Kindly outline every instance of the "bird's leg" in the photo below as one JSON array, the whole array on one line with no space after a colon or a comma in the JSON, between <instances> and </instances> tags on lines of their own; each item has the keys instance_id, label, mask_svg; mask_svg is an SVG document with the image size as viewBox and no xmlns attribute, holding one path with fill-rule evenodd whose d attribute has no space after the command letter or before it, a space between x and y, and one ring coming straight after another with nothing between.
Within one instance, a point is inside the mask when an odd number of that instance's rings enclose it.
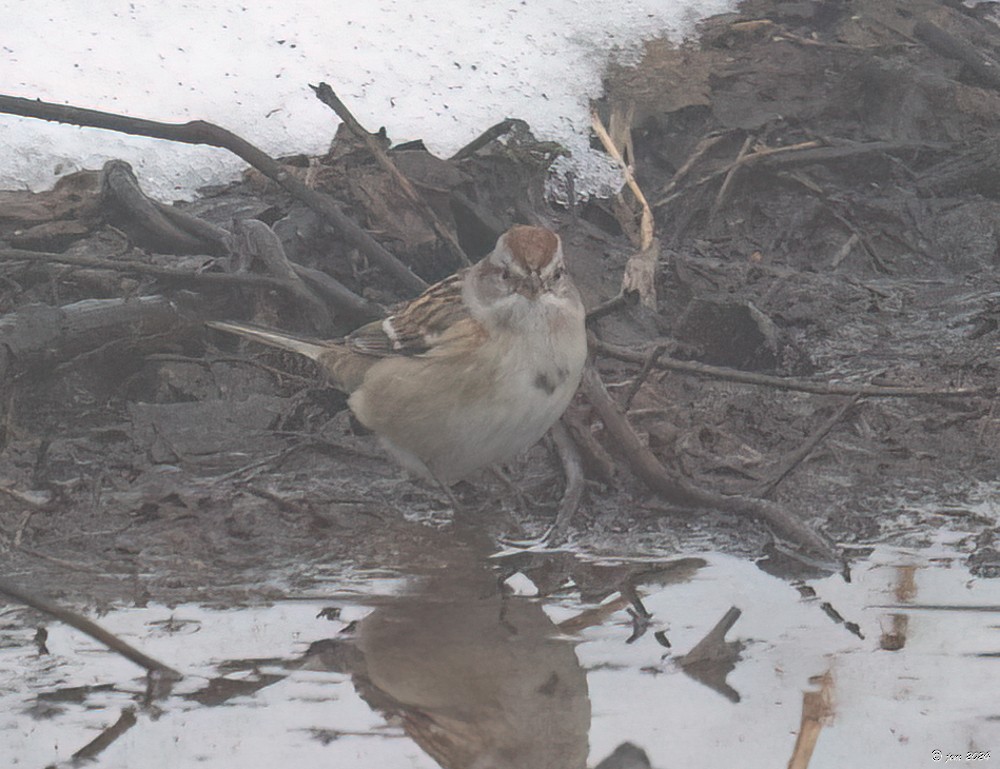
<instances>
[{"instance_id":1,"label":"bird's leg","mask_svg":"<svg viewBox=\"0 0 1000 769\"><path fill-rule=\"evenodd\" d=\"M508 523L516 536L524 537L526 533L523 522L523 518L530 513L526 496L503 470L499 465L493 465L490 469L494 476L501 481L515 501L515 511L509 511L501 506ZM501 541L506 541L507 537L501 537Z\"/></svg>"},{"instance_id":2,"label":"bird's leg","mask_svg":"<svg viewBox=\"0 0 1000 769\"><path fill-rule=\"evenodd\" d=\"M457 514L461 511L465 511L463 506L451 490L449 486L435 476L430 476L433 478L434 482L444 493L448 499L452 507L452 511L453 515Z\"/></svg>"}]
</instances>

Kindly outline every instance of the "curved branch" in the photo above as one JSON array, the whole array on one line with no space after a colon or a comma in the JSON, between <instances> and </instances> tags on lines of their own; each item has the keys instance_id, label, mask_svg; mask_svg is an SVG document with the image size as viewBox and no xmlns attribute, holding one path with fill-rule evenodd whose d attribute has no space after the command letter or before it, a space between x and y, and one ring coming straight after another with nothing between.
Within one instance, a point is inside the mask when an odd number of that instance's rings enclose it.
<instances>
[{"instance_id":1,"label":"curved branch","mask_svg":"<svg viewBox=\"0 0 1000 769\"><path fill-rule=\"evenodd\" d=\"M409 290L416 294L428 287L424 281L378 243L364 230L344 213L332 198L303 184L280 163L246 140L215 124L198 120L182 124L166 123L100 111L0 94L0 112L20 116L111 130L129 134L163 139L183 143L213 146L228 150L259 170L337 228L350 243Z\"/></svg>"},{"instance_id":2,"label":"curved branch","mask_svg":"<svg viewBox=\"0 0 1000 769\"><path fill-rule=\"evenodd\" d=\"M632 471L653 491L668 501L683 506L706 507L759 518L771 525L780 535L804 547L834 564L840 560L831 544L799 518L774 502L735 495L727 495L702 489L670 472L641 440L608 392L595 367L591 364L584 372L581 387L600 417L607 431L619 445Z\"/></svg>"}]
</instances>

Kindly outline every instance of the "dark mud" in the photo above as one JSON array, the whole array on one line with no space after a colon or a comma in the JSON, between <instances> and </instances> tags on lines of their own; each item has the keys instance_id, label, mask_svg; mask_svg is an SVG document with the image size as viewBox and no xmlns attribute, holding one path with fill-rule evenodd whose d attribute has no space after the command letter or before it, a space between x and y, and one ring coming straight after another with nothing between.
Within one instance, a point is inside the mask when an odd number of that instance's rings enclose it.
<instances>
[{"instance_id":1,"label":"dark mud","mask_svg":"<svg viewBox=\"0 0 1000 769\"><path fill-rule=\"evenodd\" d=\"M998 574L996 506L1000 445L996 392L1000 330L1000 170L994 137L1000 127L1000 93L974 61L1000 60L1000 28L984 14L940 2L857 2L747 3L742 13L705 23L700 42L680 49L651 42L638 66L610 70L601 115L631 128L629 159L653 211L661 249L655 310L628 300L591 324L598 338L644 354L657 344L673 359L818 382L977 390L975 394L896 397L821 395L653 368L631 400L629 418L659 459L705 489L773 497L855 555L880 542L920 546L945 525L959 528L973 574ZM79 601L229 601L283 596L339 571L409 569L435 560L419 532L452 525L448 506L437 492L403 480L307 364L207 332L204 318L245 319L306 334L334 336L357 326L365 306L325 314L274 285L228 285L166 272L249 275L262 269L253 256L221 250L208 228L193 234L150 225L109 188L108 173L84 172L43 194L0 193L1 308L22 321L29 306L162 295L178 314L163 326L89 339L63 320L67 344L8 346L0 478L0 532L6 575L41 591ZM513 132L458 161L444 162L411 145L390 153L474 260L488 251L497 234L515 222L542 221L559 230L588 307L618 295L626 260L636 251L634 201L545 202L546 167L557 151L515 125ZM677 509L637 481L581 396L570 411L593 441L584 443L588 487L569 533L575 549L621 555L715 550L756 558L771 551L772 534L763 523L714 511ZM333 277L368 301L385 307L410 295L306 207L253 171L245 181L172 208L222 229L248 217L271 225L290 261ZM287 158L291 173L344 202L348 213L427 282L445 276L458 264L363 146L341 135L325 158ZM544 532L562 495L562 471L554 450L545 442L509 468L528 510L492 475L459 487L463 521L490 535ZM537 584L588 583L584 567L555 557L534 559ZM614 395L623 397L642 366L599 354L596 363ZM788 459L833 415L839 415L799 463ZM18 256L12 249L61 254L71 262ZM941 31L963 44L964 59L940 44ZM160 270L137 271L103 261L125 258Z\"/></svg>"}]
</instances>

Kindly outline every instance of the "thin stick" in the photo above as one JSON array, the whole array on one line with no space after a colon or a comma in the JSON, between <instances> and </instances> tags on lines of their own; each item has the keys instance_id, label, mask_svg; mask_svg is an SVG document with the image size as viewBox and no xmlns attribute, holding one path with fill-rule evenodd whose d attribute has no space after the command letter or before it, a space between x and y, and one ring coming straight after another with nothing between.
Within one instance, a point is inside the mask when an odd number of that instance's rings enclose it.
<instances>
[{"instance_id":1,"label":"thin stick","mask_svg":"<svg viewBox=\"0 0 1000 769\"><path fill-rule=\"evenodd\" d=\"M627 185L634 195L641 206L642 212L640 228L640 250L645 251L652 245L654 222L651 209L631 170L625 161L601 120L596 110L591 110L592 127L605 149L618 163L623 173Z\"/></svg>"},{"instance_id":2,"label":"thin stick","mask_svg":"<svg viewBox=\"0 0 1000 769\"><path fill-rule=\"evenodd\" d=\"M630 410L633 399L642 386L659 357L666 351L666 345L661 345L656 346L649 354L640 371L632 381L622 403L623 411L627 412Z\"/></svg>"},{"instance_id":3,"label":"thin stick","mask_svg":"<svg viewBox=\"0 0 1000 769\"><path fill-rule=\"evenodd\" d=\"M341 210L332 198L303 184L282 165L246 140L215 124L198 120L180 124L165 123L99 111L0 94L0 113L118 131L122 133L163 139L183 143L213 146L228 150L259 170L336 227L348 241L410 291L418 293L428 287L426 283L383 247Z\"/></svg>"},{"instance_id":4,"label":"thin stick","mask_svg":"<svg viewBox=\"0 0 1000 769\"><path fill-rule=\"evenodd\" d=\"M812 453L816 447L843 418L847 413L860 399L860 394L846 399L844 403L806 439L803 443L785 457L777 471L773 474L771 479L758 486L754 492L756 496L768 497L781 482Z\"/></svg>"},{"instance_id":5,"label":"thin stick","mask_svg":"<svg viewBox=\"0 0 1000 769\"><path fill-rule=\"evenodd\" d=\"M0 578L0 592L30 607L43 612L91 637L121 655L152 673L157 673L179 681L183 676L176 670L150 657L82 615L27 592L4 579Z\"/></svg>"},{"instance_id":6,"label":"thin stick","mask_svg":"<svg viewBox=\"0 0 1000 769\"><path fill-rule=\"evenodd\" d=\"M352 133L362 139L378 163L393 179L404 194L430 224L462 266L471 262L459 243L455 234L442 222L433 209L422 196L417 193L409 179L403 174L371 133L365 129L327 83L322 82L317 86L310 86L319 100L331 108L340 118Z\"/></svg>"},{"instance_id":7,"label":"thin stick","mask_svg":"<svg viewBox=\"0 0 1000 769\"><path fill-rule=\"evenodd\" d=\"M492 126L466 145L461 148L452 156L448 159L452 162L460 161L473 155L480 149L501 136L509 133L514 126L520 123L523 124L520 120L508 118Z\"/></svg>"},{"instance_id":8,"label":"thin stick","mask_svg":"<svg viewBox=\"0 0 1000 769\"><path fill-rule=\"evenodd\" d=\"M700 140L690 155L675 173L670 180L661 191L661 198L654 204L654 208L660 206L663 201L665 196L669 195L678 184L688 173L697 161L710 149L723 139L727 134L707 135Z\"/></svg>"},{"instance_id":9,"label":"thin stick","mask_svg":"<svg viewBox=\"0 0 1000 769\"><path fill-rule=\"evenodd\" d=\"M0 485L0 494L4 494L19 502L36 509L45 509L52 499L41 500L31 496L30 494L25 493L6 485Z\"/></svg>"},{"instance_id":10,"label":"thin stick","mask_svg":"<svg viewBox=\"0 0 1000 769\"><path fill-rule=\"evenodd\" d=\"M625 294L636 293L642 305L654 311L657 305L656 288L656 275L660 252L659 243L654 237L654 219L651 208L634 177L632 170L625 161L619 148L603 124L596 110L592 108L591 115L593 128L605 149L618 163L624 175L626 183L641 207L639 242L639 250L628 258L622 277L621 292ZM617 129L615 134L624 133L626 146L630 141L629 135L632 112L630 109L624 120L626 124L623 129ZM619 192L618 198L621 202L623 198ZM612 115L613 119L618 115L617 111Z\"/></svg>"},{"instance_id":11,"label":"thin stick","mask_svg":"<svg viewBox=\"0 0 1000 769\"><path fill-rule=\"evenodd\" d=\"M720 209L728 192L741 160L746 157L756 138L752 133L746 137L738 153L735 161L730 167L718 191L710 213L710 218L714 218Z\"/></svg>"},{"instance_id":12,"label":"thin stick","mask_svg":"<svg viewBox=\"0 0 1000 769\"><path fill-rule=\"evenodd\" d=\"M883 397L966 397L982 395L987 391L983 388L943 388L888 386L865 384L856 385L831 382L821 382L788 377L779 377L732 369L691 361L681 361L662 355L653 363L654 367L722 380L816 394ZM591 348L597 353L620 360L643 365L647 358L646 354L600 340L591 335L590 340Z\"/></svg>"}]
</instances>

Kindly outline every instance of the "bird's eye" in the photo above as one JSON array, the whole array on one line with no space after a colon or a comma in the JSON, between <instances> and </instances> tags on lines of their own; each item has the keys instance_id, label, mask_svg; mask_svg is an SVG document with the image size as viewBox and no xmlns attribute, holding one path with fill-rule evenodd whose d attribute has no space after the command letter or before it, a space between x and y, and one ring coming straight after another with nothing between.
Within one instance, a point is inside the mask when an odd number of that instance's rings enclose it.
<instances>
[{"instance_id":1,"label":"bird's eye","mask_svg":"<svg viewBox=\"0 0 1000 769\"><path fill-rule=\"evenodd\" d=\"M558 280L565 276L565 269L562 267L557 267L553 274L554 279Z\"/></svg>"},{"instance_id":2,"label":"bird's eye","mask_svg":"<svg viewBox=\"0 0 1000 769\"><path fill-rule=\"evenodd\" d=\"M511 277L510 269L504 268L501 275L502 279L506 281L510 279Z\"/></svg>"}]
</instances>

